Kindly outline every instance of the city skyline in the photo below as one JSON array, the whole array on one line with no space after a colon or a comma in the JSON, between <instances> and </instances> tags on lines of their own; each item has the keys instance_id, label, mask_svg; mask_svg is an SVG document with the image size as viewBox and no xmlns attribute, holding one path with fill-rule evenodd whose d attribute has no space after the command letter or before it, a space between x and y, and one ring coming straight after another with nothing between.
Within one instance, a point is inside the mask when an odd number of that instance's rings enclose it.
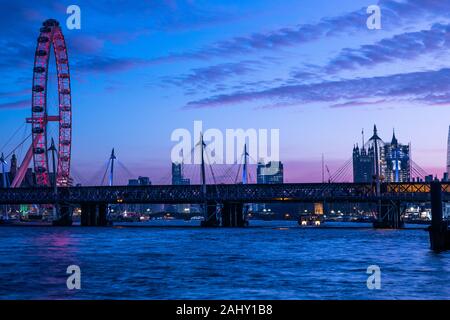
<instances>
[{"instance_id":1,"label":"city skyline","mask_svg":"<svg viewBox=\"0 0 450 320\"><path fill-rule=\"evenodd\" d=\"M411 145L412 158L429 173L440 177L445 170L447 150L448 120L448 65L444 60L448 56L449 4L423 1L378 1L382 11L382 30L369 30L366 26L366 9L370 1L339 1L339 7L327 1L317 1L306 8L297 2L278 4L253 0L244 5L222 1L157 1L150 3L116 4L80 2L82 23L81 30L66 30L66 6L59 2L48 1L47 7L18 2L1 12L3 54L0 69L8 75L1 80L0 107L2 134L0 144L4 145L10 136L30 115L32 59L38 28L45 18L53 17L61 22L67 42L72 78L73 120L73 169L89 178L105 163L112 147L116 148L119 159L130 168L135 176L149 176L153 182L163 172L171 171L170 151L174 144L170 139L171 132L179 128L191 128L194 120L202 120L206 128L231 129L244 128L280 129L280 160L284 163L285 182L321 181L321 154L334 172L351 156L351 146L358 142L362 127L367 133L375 123L384 141L394 127L398 140ZM109 19L113 13L118 19ZM266 27L261 31L262 20Z\"/></svg>"},{"instance_id":2,"label":"city skyline","mask_svg":"<svg viewBox=\"0 0 450 320\"><path fill-rule=\"evenodd\" d=\"M450 255L450 62L450 0L96 0L3 1L0 13L0 154L0 301L28 301L141 301L148 305L145 310L177 317L210 318L234 317L267 318L305 310L304 300L339 301L449 299ZM345 303L346 314L353 307Z\"/></svg>"}]
</instances>

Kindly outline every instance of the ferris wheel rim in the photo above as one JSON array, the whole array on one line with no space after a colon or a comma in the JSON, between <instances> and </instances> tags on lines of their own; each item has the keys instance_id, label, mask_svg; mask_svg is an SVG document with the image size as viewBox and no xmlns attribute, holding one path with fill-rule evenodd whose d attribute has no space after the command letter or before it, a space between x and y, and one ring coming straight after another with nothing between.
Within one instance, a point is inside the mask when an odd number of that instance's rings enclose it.
<instances>
[{"instance_id":1,"label":"ferris wheel rim","mask_svg":"<svg viewBox=\"0 0 450 320\"><path fill-rule=\"evenodd\" d=\"M36 183L41 186L46 186L50 185L50 179L47 135L48 131L47 126L49 121L57 121L59 129L58 144L58 160L56 176L56 181L59 186L65 186L70 184L70 170L72 135L72 110L71 95L69 62L65 40L58 22L52 18L43 22L37 42L33 70L32 99L31 119L32 129L33 166L36 177ZM49 63L52 47L55 58L58 83L58 115L48 116L47 100L48 78Z\"/></svg>"}]
</instances>

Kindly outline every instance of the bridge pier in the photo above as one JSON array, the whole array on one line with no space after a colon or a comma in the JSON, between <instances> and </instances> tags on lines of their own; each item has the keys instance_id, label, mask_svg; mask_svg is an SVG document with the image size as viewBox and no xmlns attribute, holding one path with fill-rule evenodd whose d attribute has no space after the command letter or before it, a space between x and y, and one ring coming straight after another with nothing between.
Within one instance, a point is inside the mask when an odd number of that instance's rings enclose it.
<instances>
[{"instance_id":1,"label":"bridge pier","mask_svg":"<svg viewBox=\"0 0 450 320\"><path fill-rule=\"evenodd\" d=\"M428 229L430 238L430 245L432 250L437 251L450 250L450 231L448 228L448 222L444 221L443 220L442 189L441 182L432 182L430 187L431 199L432 222L431 225Z\"/></svg>"},{"instance_id":2,"label":"bridge pier","mask_svg":"<svg viewBox=\"0 0 450 320\"><path fill-rule=\"evenodd\" d=\"M378 210L377 220L373 222L373 227L381 229L400 229L404 227L404 223L401 219L401 201L396 201L380 200L377 204L377 212ZM387 193L387 185L383 183L380 187L380 193L383 194Z\"/></svg>"},{"instance_id":3,"label":"bridge pier","mask_svg":"<svg viewBox=\"0 0 450 320\"><path fill-rule=\"evenodd\" d=\"M220 226L220 220L217 214L218 206L216 203L208 203L210 204L205 204L207 208L206 209L206 215L205 220L201 222L201 226L204 227L216 227Z\"/></svg>"},{"instance_id":4,"label":"bridge pier","mask_svg":"<svg viewBox=\"0 0 450 320\"><path fill-rule=\"evenodd\" d=\"M401 201L382 201L378 203L378 217L376 221L374 221L373 226L374 228L383 229L400 229L404 227L404 223L401 219Z\"/></svg>"},{"instance_id":5,"label":"bridge pier","mask_svg":"<svg viewBox=\"0 0 450 320\"><path fill-rule=\"evenodd\" d=\"M204 227L243 227L247 225L244 215L244 204L240 202L225 202L221 204L209 204L207 207L207 216L200 226Z\"/></svg>"},{"instance_id":6,"label":"bridge pier","mask_svg":"<svg viewBox=\"0 0 450 320\"><path fill-rule=\"evenodd\" d=\"M105 226L108 224L107 217L107 211L108 209L107 204L100 203L100 204L93 203L81 204L81 226Z\"/></svg>"},{"instance_id":7,"label":"bridge pier","mask_svg":"<svg viewBox=\"0 0 450 320\"><path fill-rule=\"evenodd\" d=\"M222 227L245 227L246 223L244 216L244 204L239 202L224 202L221 214L222 218Z\"/></svg>"},{"instance_id":8,"label":"bridge pier","mask_svg":"<svg viewBox=\"0 0 450 320\"><path fill-rule=\"evenodd\" d=\"M55 226L71 226L73 221L72 220L72 207L69 205L57 205L58 218L56 220L52 221L52 225Z\"/></svg>"}]
</instances>

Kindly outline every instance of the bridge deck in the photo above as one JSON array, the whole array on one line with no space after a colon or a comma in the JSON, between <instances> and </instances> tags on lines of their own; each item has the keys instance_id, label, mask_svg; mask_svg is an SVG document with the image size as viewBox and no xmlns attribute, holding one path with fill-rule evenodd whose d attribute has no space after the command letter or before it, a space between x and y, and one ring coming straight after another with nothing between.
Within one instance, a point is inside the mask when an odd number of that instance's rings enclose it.
<instances>
[{"instance_id":1,"label":"bridge deck","mask_svg":"<svg viewBox=\"0 0 450 320\"><path fill-rule=\"evenodd\" d=\"M391 201L422 202L430 201L430 183L389 183L381 184L381 196L376 196L376 188L375 184L359 183L296 183L294 184L265 184L207 185L206 200L203 196L200 185L176 185L124 186L102 187L66 187L58 189L58 195L53 194L53 188L30 188L0 189L0 204L44 204L57 202L78 204L89 203L201 203L205 200L211 202L244 202L248 203L271 202L318 202L322 201L333 202L347 201L352 202L375 202L379 200ZM444 201L450 200L450 183L442 183Z\"/></svg>"}]
</instances>

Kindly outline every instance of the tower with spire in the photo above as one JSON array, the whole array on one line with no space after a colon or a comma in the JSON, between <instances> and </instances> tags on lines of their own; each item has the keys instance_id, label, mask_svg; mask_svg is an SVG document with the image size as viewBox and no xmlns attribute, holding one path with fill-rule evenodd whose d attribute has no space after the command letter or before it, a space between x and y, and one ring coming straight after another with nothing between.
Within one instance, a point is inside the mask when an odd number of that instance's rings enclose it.
<instances>
[{"instance_id":1,"label":"tower with spire","mask_svg":"<svg viewBox=\"0 0 450 320\"><path fill-rule=\"evenodd\" d=\"M361 133L362 135L362 144L359 148L358 144L354 145L353 152L353 177L354 182L362 182L371 183L374 173L374 153L373 155L374 150L372 146L366 146L364 139L364 129Z\"/></svg>"},{"instance_id":2,"label":"tower with spire","mask_svg":"<svg viewBox=\"0 0 450 320\"><path fill-rule=\"evenodd\" d=\"M385 180L388 182L409 182L411 178L410 161L410 146L401 144L396 137L394 129L393 131L392 138L390 143L385 143L383 148L385 168L384 171Z\"/></svg>"},{"instance_id":3,"label":"tower with spire","mask_svg":"<svg viewBox=\"0 0 450 320\"><path fill-rule=\"evenodd\" d=\"M12 182L14 178L16 176L18 167L17 166L17 158L15 154L12 154L11 158L10 169L10 178Z\"/></svg>"},{"instance_id":4,"label":"tower with spire","mask_svg":"<svg viewBox=\"0 0 450 320\"><path fill-rule=\"evenodd\" d=\"M354 182L373 182L377 180L388 182L407 182L411 180L410 163L410 146L399 143L394 130L390 142L385 142L379 137L376 125L374 125L373 134L366 144L364 140L364 131L362 131L362 141L363 145L360 149L356 144L353 149L353 164Z\"/></svg>"}]
</instances>

